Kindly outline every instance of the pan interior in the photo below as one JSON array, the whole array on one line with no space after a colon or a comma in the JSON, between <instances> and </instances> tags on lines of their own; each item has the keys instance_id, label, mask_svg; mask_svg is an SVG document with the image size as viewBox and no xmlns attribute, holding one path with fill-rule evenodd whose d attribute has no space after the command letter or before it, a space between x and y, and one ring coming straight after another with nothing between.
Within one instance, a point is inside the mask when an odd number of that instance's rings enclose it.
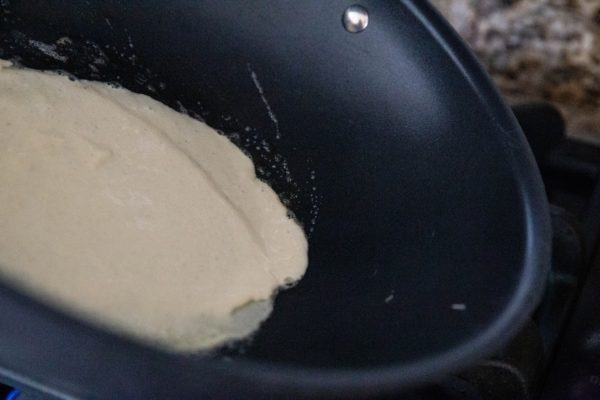
<instances>
[{"instance_id":1,"label":"pan interior","mask_svg":"<svg viewBox=\"0 0 600 400\"><path fill-rule=\"evenodd\" d=\"M134 2L109 1L73 4L68 7L55 0L14 2L0 29L0 56L32 68L60 70L79 78L111 82L153 97L220 130L254 159L258 176L269 183L303 225L309 240L309 268L299 285L278 295L273 313L254 337L220 350L214 355L265 361L297 366L357 368L415 362L469 343L489 328L512 303L517 289L529 267L525 263L529 238L526 199L511 159L507 156L504 132L459 69L436 40L405 6L370 4L371 22L366 30L356 35L346 32L339 20L347 2L336 0L323 7L321 2L255 2L251 11L239 13L237 2L206 1L201 7L190 1L174 1L167 7L156 1Z\"/></svg>"}]
</instances>

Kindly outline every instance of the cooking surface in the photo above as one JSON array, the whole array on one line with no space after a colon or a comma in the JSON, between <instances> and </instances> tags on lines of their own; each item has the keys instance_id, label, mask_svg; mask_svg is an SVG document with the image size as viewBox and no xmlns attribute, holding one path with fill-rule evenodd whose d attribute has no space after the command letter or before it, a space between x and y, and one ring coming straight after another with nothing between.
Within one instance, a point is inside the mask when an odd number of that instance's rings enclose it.
<instances>
[{"instance_id":1,"label":"cooking surface","mask_svg":"<svg viewBox=\"0 0 600 400\"><path fill-rule=\"evenodd\" d=\"M207 359L176 358L137 347L65 318L3 287L0 318L3 328L0 353L12 372L37 375L45 384L84 395L109 396L104 379L120 382L121 391L132 398L176 392L183 398L216 388L229 393L294 390L297 397L316 391L352 394L358 389L383 391L483 356L516 331L539 296L548 251L548 218L536 172L522 135L477 64L444 25L425 22L437 18L422 2L363 2L372 15L367 29L357 34L347 32L340 21L348 1L329 2L257 2L249 13L240 14L235 2L206 1L200 9L187 0L163 9L153 2L97 2L76 9L46 0L11 4L0 34L0 45L6 58L17 56L26 67L64 69L78 77L115 81L205 119L250 153L260 174L284 199L309 233L310 265L300 285L279 296L273 314L254 339ZM82 370L80 358L94 357L95 366ZM38 342L39 332L53 332ZM35 340L39 349L26 346Z\"/></svg>"}]
</instances>

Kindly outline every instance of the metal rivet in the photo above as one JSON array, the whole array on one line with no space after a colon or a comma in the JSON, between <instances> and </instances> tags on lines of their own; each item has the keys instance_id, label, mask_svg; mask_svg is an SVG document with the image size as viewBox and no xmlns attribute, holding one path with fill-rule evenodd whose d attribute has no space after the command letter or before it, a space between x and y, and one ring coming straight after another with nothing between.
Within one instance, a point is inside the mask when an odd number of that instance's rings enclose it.
<instances>
[{"instance_id":1,"label":"metal rivet","mask_svg":"<svg viewBox=\"0 0 600 400\"><path fill-rule=\"evenodd\" d=\"M342 20L344 26L347 31L353 33L357 33L363 31L368 26L369 20L369 15L367 10L363 7L359 5L352 5L345 10L343 15Z\"/></svg>"}]
</instances>

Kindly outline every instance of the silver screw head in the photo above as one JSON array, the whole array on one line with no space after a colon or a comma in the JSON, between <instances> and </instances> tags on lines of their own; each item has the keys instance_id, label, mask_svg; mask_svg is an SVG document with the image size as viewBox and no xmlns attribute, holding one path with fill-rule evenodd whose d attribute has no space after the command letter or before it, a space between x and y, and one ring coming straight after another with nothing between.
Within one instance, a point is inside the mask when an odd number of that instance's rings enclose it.
<instances>
[{"instance_id":1,"label":"silver screw head","mask_svg":"<svg viewBox=\"0 0 600 400\"><path fill-rule=\"evenodd\" d=\"M367 10L363 7L359 5L352 5L347 8L344 12L342 19L343 25L347 31L353 33L357 33L363 31L368 26L369 20L369 15Z\"/></svg>"}]
</instances>

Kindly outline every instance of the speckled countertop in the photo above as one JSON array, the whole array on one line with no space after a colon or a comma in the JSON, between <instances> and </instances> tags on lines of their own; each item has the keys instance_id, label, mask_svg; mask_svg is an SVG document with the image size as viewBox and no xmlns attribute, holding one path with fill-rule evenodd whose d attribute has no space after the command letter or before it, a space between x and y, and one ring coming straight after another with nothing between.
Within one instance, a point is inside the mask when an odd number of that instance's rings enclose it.
<instances>
[{"instance_id":1,"label":"speckled countertop","mask_svg":"<svg viewBox=\"0 0 600 400\"><path fill-rule=\"evenodd\" d=\"M515 103L532 100L548 100L560 107L567 120L569 133L584 138L600 142L600 0L431 0L473 49L510 102Z\"/></svg>"}]
</instances>

